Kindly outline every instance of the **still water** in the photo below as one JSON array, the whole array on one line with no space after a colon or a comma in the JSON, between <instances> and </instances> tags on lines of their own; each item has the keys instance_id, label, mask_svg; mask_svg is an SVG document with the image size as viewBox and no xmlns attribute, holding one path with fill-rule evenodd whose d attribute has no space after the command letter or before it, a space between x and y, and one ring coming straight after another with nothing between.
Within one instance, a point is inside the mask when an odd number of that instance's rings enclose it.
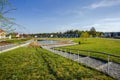
<instances>
[{"instance_id":1,"label":"still water","mask_svg":"<svg viewBox=\"0 0 120 80\"><path fill-rule=\"evenodd\" d=\"M41 44L44 45L51 44L55 44L59 43L59 41L53 40L43 40L41 41L37 41Z\"/></svg>"}]
</instances>

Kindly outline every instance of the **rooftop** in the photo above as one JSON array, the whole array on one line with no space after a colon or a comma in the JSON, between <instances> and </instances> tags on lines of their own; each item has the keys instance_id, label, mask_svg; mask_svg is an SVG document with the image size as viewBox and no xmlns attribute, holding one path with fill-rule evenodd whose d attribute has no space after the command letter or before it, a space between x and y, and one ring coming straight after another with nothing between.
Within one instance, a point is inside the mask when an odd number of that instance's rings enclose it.
<instances>
[{"instance_id":1,"label":"rooftop","mask_svg":"<svg viewBox=\"0 0 120 80\"><path fill-rule=\"evenodd\" d=\"M0 29L0 33L5 32L4 30Z\"/></svg>"}]
</instances>

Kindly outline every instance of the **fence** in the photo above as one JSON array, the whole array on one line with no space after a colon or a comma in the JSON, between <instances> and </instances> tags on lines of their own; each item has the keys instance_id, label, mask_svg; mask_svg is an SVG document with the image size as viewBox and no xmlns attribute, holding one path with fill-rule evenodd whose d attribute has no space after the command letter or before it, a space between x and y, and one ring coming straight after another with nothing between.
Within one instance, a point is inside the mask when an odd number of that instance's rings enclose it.
<instances>
[{"instance_id":1,"label":"fence","mask_svg":"<svg viewBox=\"0 0 120 80\"><path fill-rule=\"evenodd\" d=\"M71 59L75 61L77 61L84 64L99 70L103 72L116 78L120 79L120 56L107 53L103 52L94 51L86 50L73 49L67 48L57 48L59 49L55 48L51 48L55 51L53 52L58 51L60 51L57 53L63 56Z\"/></svg>"}]
</instances>

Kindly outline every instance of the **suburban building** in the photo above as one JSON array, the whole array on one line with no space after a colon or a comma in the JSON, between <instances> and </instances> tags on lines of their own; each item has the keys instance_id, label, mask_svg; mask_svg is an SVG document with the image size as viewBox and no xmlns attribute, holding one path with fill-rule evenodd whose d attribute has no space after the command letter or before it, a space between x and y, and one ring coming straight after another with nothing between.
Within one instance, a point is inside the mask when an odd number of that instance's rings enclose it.
<instances>
[{"instance_id":1,"label":"suburban building","mask_svg":"<svg viewBox=\"0 0 120 80\"><path fill-rule=\"evenodd\" d=\"M0 39L6 38L6 32L4 30L0 29Z\"/></svg>"},{"instance_id":2,"label":"suburban building","mask_svg":"<svg viewBox=\"0 0 120 80\"><path fill-rule=\"evenodd\" d=\"M59 34L58 37L61 38L76 38L80 37L80 34Z\"/></svg>"},{"instance_id":3,"label":"suburban building","mask_svg":"<svg viewBox=\"0 0 120 80\"><path fill-rule=\"evenodd\" d=\"M120 38L120 32L105 32L104 35L104 37L109 38Z\"/></svg>"}]
</instances>

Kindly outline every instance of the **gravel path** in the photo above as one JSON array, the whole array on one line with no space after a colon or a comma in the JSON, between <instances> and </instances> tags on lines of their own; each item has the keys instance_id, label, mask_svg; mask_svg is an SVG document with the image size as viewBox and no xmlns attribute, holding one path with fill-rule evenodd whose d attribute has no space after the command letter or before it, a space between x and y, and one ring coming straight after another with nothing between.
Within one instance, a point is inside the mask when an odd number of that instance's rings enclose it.
<instances>
[{"instance_id":1,"label":"gravel path","mask_svg":"<svg viewBox=\"0 0 120 80\"><path fill-rule=\"evenodd\" d=\"M109 74L109 75L114 77L118 79L119 80L120 80L120 64L114 63L115 62L110 62L108 63L107 63L103 65L98 67L97 69L105 73ZM109 73L108 70L108 64L109 66Z\"/></svg>"},{"instance_id":2,"label":"gravel path","mask_svg":"<svg viewBox=\"0 0 120 80\"><path fill-rule=\"evenodd\" d=\"M6 52L14 49L28 45L32 40L28 40L30 41L27 41L23 43L18 45L19 44L12 44L1 46L0 47L0 53Z\"/></svg>"},{"instance_id":3,"label":"gravel path","mask_svg":"<svg viewBox=\"0 0 120 80\"><path fill-rule=\"evenodd\" d=\"M0 46L0 51L6 50L13 47L17 46L17 44L10 44L6 45Z\"/></svg>"},{"instance_id":4,"label":"gravel path","mask_svg":"<svg viewBox=\"0 0 120 80\"><path fill-rule=\"evenodd\" d=\"M107 74L113 77L118 79L119 80L120 80L120 64L119 64L112 62L108 62L110 63L99 60L89 57L84 57L76 54L72 54L65 52L54 50L52 49L53 45L52 47L48 46L41 46L44 48L55 53L67 58L71 59L78 62L86 65L90 67L94 68ZM57 46L53 46L56 47L61 46L63 45L59 45ZM109 67L108 66L109 64ZM108 70L109 69L109 72Z\"/></svg>"}]
</instances>

